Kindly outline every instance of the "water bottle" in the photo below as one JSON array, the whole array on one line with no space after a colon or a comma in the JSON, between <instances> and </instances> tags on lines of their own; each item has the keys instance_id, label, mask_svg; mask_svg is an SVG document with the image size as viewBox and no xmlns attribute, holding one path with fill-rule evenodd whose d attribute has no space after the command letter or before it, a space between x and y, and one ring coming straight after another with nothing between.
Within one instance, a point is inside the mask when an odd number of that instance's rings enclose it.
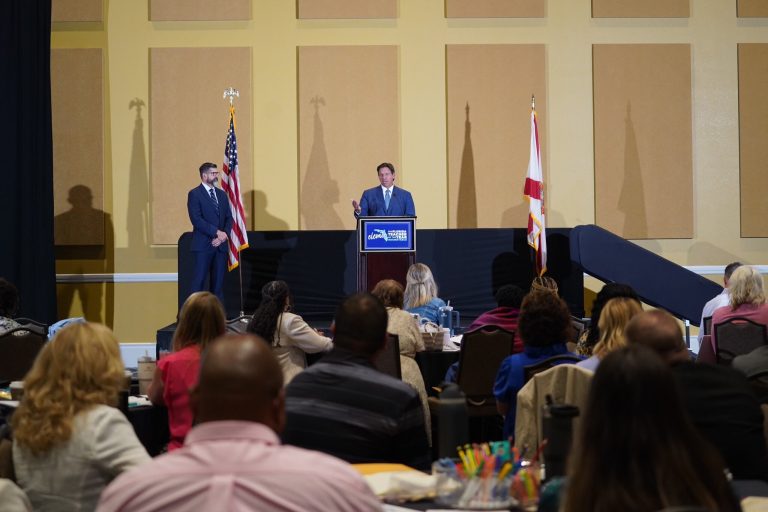
<instances>
[{"instance_id":1,"label":"water bottle","mask_svg":"<svg viewBox=\"0 0 768 512\"><path fill-rule=\"evenodd\" d=\"M156 366L156 362L145 350L145 355L138 358L138 369L139 393L141 395L146 395L149 387L154 377Z\"/></svg>"},{"instance_id":2,"label":"water bottle","mask_svg":"<svg viewBox=\"0 0 768 512\"><path fill-rule=\"evenodd\" d=\"M468 426L468 418L465 394L460 390L457 384L447 384L441 393L438 409L438 457L456 457L456 447L467 443L469 439Z\"/></svg>"},{"instance_id":3,"label":"water bottle","mask_svg":"<svg viewBox=\"0 0 768 512\"><path fill-rule=\"evenodd\" d=\"M547 442L543 451L545 467L545 480L560 476L565 476L566 468L566 461L571 445L573 426L573 419L579 415L579 409L576 405L562 404L552 404L551 396L547 396L547 404L543 405L542 433Z\"/></svg>"}]
</instances>

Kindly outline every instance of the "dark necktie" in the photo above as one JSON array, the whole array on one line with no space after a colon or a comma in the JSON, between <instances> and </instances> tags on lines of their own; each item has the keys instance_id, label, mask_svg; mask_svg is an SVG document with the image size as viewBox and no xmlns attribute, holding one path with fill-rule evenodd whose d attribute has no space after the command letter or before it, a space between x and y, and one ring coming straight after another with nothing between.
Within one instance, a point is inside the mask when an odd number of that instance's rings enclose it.
<instances>
[{"instance_id":1,"label":"dark necktie","mask_svg":"<svg viewBox=\"0 0 768 512\"><path fill-rule=\"evenodd\" d=\"M218 214L218 200L217 200L215 192L213 188L209 189L210 196L216 208Z\"/></svg>"}]
</instances>

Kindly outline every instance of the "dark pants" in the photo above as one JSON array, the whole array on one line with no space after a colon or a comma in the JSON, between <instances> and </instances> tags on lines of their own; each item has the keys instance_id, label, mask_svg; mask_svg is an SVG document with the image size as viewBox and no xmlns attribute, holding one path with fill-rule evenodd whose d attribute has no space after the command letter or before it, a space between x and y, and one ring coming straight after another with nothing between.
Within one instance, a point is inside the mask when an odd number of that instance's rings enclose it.
<instances>
[{"instance_id":1,"label":"dark pants","mask_svg":"<svg viewBox=\"0 0 768 512\"><path fill-rule=\"evenodd\" d=\"M209 291L217 296L220 300L223 307L224 303L223 286L226 268L227 252L217 251L198 251L193 252L194 260L194 270L191 285L191 293L199 291ZM210 278L208 282L208 287L205 286L207 278Z\"/></svg>"}]
</instances>

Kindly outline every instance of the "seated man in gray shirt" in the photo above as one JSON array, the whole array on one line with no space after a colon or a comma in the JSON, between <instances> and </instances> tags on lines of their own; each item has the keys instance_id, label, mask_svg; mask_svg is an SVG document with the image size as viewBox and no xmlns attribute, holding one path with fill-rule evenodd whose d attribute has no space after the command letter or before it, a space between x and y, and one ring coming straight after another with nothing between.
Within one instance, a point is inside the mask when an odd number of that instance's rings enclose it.
<instances>
[{"instance_id":1,"label":"seated man in gray shirt","mask_svg":"<svg viewBox=\"0 0 768 512\"><path fill-rule=\"evenodd\" d=\"M283 437L285 443L328 453L351 463L378 462L400 463L419 469L427 469L430 462L422 408L418 393L407 384L375 369L372 363L374 356L384 347L388 317L386 310L379 299L369 294L358 294L348 298L337 308L334 326L334 349L317 363L297 375L286 388L286 426Z\"/></svg>"}]
</instances>

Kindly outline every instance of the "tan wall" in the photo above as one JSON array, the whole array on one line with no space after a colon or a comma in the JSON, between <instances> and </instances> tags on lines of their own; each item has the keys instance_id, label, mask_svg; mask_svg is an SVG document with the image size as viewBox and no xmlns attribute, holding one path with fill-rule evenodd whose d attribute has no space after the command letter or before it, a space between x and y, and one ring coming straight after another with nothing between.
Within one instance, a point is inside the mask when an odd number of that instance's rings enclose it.
<instances>
[{"instance_id":1,"label":"tan wall","mask_svg":"<svg viewBox=\"0 0 768 512\"><path fill-rule=\"evenodd\" d=\"M446 44L508 44L545 45L547 115L540 118L547 185L547 206L559 215L549 218L553 226L572 226L595 221L593 118L592 44L689 44L691 48L692 97L693 239L645 240L638 243L676 262L691 265L718 265L737 259L756 264L768 264L768 240L762 238L740 239L740 220L737 43L768 43L768 19L737 20L735 0L692 3L690 18L592 19L590 0L550 1L544 18L446 19L444 0L400 0L397 19L296 20L296 2L285 0L252 1L252 21L149 22L147 1L112 0L107 3L103 25L54 24L53 48L103 48L105 61L104 76L104 209L112 218L115 246L106 252L109 266L90 259L59 261L59 273L79 267L121 272L176 272L176 249L172 246L153 247L148 242L149 210L149 96L149 49L173 47L252 47L251 138L254 165L252 182L242 187L262 192L268 203L260 209L256 205L255 229L300 228L297 80L297 47L345 45L390 45L399 46L400 184L415 194L421 228L444 228L448 226L446 78ZM113 324L121 341L152 341L155 330L173 320L176 310L175 284L124 284L108 285L100 300L112 302L101 309L114 311ZM137 104L146 103L137 122ZM223 147L226 128L222 125L220 143ZM195 151L186 147L169 151ZM78 313L75 300L70 313ZM220 162L220 153L209 156ZM519 100L528 104L529 95Z\"/></svg>"}]
</instances>

